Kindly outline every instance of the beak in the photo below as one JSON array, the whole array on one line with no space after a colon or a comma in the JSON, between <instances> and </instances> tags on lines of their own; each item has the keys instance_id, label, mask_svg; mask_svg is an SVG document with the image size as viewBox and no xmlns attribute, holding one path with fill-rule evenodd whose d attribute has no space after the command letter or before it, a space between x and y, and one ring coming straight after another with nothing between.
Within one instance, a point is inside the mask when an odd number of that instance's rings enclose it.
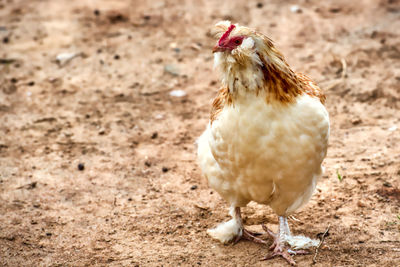
<instances>
[{"instance_id":1,"label":"beak","mask_svg":"<svg viewBox=\"0 0 400 267\"><path fill-rule=\"evenodd\" d=\"M217 43L216 47L215 45L212 51L214 53L218 52L222 52L226 51L226 48L218 45Z\"/></svg>"}]
</instances>

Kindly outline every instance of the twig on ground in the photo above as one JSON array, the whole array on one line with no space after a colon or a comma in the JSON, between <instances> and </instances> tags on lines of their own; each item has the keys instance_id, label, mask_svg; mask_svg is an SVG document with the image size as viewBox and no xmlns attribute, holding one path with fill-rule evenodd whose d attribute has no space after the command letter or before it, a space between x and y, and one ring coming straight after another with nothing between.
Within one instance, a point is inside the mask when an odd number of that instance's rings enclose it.
<instances>
[{"instance_id":1,"label":"twig on ground","mask_svg":"<svg viewBox=\"0 0 400 267\"><path fill-rule=\"evenodd\" d=\"M298 219L292 215L290 215L289 218L290 219L296 222L300 222L302 221Z\"/></svg>"},{"instance_id":2,"label":"twig on ground","mask_svg":"<svg viewBox=\"0 0 400 267\"><path fill-rule=\"evenodd\" d=\"M329 231L330 227L330 225L328 225L328 226L324 233L322 234L320 242L315 251L315 254L313 258L313 263L314 265L317 261L316 260L317 254L318 256L319 249L322 245L325 239L325 238Z\"/></svg>"},{"instance_id":3,"label":"twig on ground","mask_svg":"<svg viewBox=\"0 0 400 267\"><path fill-rule=\"evenodd\" d=\"M341 58L342 70L341 78L344 79L347 77L347 64L344 58Z\"/></svg>"},{"instance_id":4,"label":"twig on ground","mask_svg":"<svg viewBox=\"0 0 400 267\"><path fill-rule=\"evenodd\" d=\"M194 208L195 207L201 210L207 211L211 208L207 207L199 206L200 205L194 204Z\"/></svg>"},{"instance_id":5,"label":"twig on ground","mask_svg":"<svg viewBox=\"0 0 400 267\"><path fill-rule=\"evenodd\" d=\"M347 63L345 59L346 58L341 58L340 61L342 65L341 75L340 78L335 79L327 82L327 85L323 87L325 91L329 91L331 89L335 87L343 82L344 82L345 78L347 78ZM324 83L323 81L322 84Z\"/></svg>"},{"instance_id":6,"label":"twig on ground","mask_svg":"<svg viewBox=\"0 0 400 267\"><path fill-rule=\"evenodd\" d=\"M341 79L336 79L332 81L331 82L331 83L323 88L325 89L323 90L328 91L335 87L341 83L342 83L343 80Z\"/></svg>"},{"instance_id":7,"label":"twig on ground","mask_svg":"<svg viewBox=\"0 0 400 267\"><path fill-rule=\"evenodd\" d=\"M8 58L0 58L0 64L10 64L16 61L16 59Z\"/></svg>"}]
</instances>

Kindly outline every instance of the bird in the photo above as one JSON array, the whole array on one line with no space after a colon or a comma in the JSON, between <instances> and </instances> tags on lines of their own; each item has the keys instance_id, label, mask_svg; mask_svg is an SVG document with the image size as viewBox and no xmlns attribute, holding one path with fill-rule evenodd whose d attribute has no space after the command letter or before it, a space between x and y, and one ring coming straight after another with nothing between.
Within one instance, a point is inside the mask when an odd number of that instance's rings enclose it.
<instances>
[{"instance_id":1,"label":"bird","mask_svg":"<svg viewBox=\"0 0 400 267\"><path fill-rule=\"evenodd\" d=\"M287 218L309 201L324 170L322 164L327 152L330 128L329 115L325 107L326 97L324 93L312 79L303 74L293 71L282 54L275 46L272 40L265 35L253 29L226 21L220 21L212 28L211 33L218 40L212 51L214 56L214 66L220 73L221 87L212 103L209 120L205 130L197 140L197 158L201 171L208 181L208 185L218 193L229 205L229 213L232 219L206 231L213 238L225 244L245 239L258 243L268 245L269 243L244 227L241 211L250 201L269 206L277 214L279 223L277 234L262 224L262 228L274 240L265 259L282 256L290 265L296 265L292 255L308 253L307 249L318 246L319 241L303 236L292 236Z\"/></svg>"}]
</instances>

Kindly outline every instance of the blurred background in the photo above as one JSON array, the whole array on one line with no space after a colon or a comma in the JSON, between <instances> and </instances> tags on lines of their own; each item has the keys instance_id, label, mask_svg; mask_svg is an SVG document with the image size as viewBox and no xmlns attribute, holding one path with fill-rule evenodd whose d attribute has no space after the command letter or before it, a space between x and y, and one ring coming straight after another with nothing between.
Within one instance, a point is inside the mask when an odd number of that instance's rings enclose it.
<instances>
[{"instance_id":1,"label":"blurred background","mask_svg":"<svg viewBox=\"0 0 400 267\"><path fill-rule=\"evenodd\" d=\"M0 0L0 266L88 266L99 265L122 266L281 266L284 260L258 261L268 253L266 248L245 241L233 246L223 246L208 237L205 230L227 218L227 206L201 175L195 159L195 141L207 124L211 102L219 87L218 75L213 70L212 48L216 41L209 36L209 30L217 21L226 20L256 28L272 39L294 70L309 74L325 91L332 124L330 145L325 163L326 171L312 199L291 223L292 229L314 237L330 226L330 233L318 255L316 266L394 266L400 262L400 32L400 2L395 0L331 1L266 1L157 0L153 1L103 0ZM277 218L269 208L252 203L244 210L245 224L258 231L261 222L276 230ZM310 266L313 255L296 257L299 266Z\"/></svg>"}]
</instances>

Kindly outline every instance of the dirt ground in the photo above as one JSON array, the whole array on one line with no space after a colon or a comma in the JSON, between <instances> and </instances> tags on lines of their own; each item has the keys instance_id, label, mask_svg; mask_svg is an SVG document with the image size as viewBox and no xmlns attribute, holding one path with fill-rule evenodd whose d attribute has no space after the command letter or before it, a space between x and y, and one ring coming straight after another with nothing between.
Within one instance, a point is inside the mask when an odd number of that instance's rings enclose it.
<instances>
[{"instance_id":1,"label":"dirt ground","mask_svg":"<svg viewBox=\"0 0 400 267\"><path fill-rule=\"evenodd\" d=\"M316 266L400 266L400 0L333 1L246 1L166 0L144 1L0 0L0 266L286 266L282 258L260 261L268 252L267 247L243 241L235 245L221 245L207 235L206 230L229 218L227 205L207 184L196 163L195 140L205 128L212 99L219 86L218 74L214 72L211 49L216 41L207 34L213 24L224 18L254 27L271 37L295 70L309 74L325 89L331 120L330 146L325 163L326 171L311 201L290 222L293 233L314 237L330 226L330 231L316 258ZM244 211L246 225L255 230L261 230L261 222L277 230L277 216L267 207L251 203ZM311 266L314 255L313 250L311 255L294 257L300 266ZM184 90L185 96L170 96L171 90Z\"/></svg>"}]
</instances>

